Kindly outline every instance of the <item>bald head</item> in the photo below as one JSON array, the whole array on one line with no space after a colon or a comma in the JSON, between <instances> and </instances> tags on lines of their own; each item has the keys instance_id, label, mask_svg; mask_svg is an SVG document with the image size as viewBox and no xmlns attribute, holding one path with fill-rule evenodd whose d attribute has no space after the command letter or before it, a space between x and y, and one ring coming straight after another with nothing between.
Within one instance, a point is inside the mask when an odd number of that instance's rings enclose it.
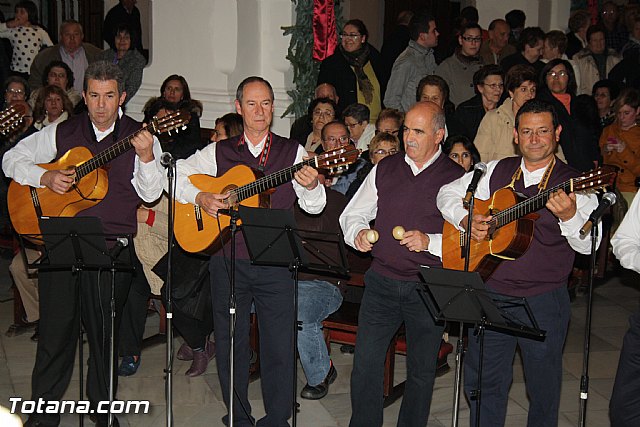
<instances>
[{"instance_id":1,"label":"bald head","mask_svg":"<svg viewBox=\"0 0 640 427\"><path fill-rule=\"evenodd\" d=\"M439 144L443 140L444 136L445 117L444 112L438 105L432 102L418 102L406 113L403 132L405 148L408 157L415 162L418 167L422 167L426 163L438 152Z\"/></svg>"},{"instance_id":2,"label":"bald head","mask_svg":"<svg viewBox=\"0 0 640 427\"><path fill-rule=\"evenodd\" d=\"M322 98L328 98L332 100L337 104L339 99L334 86L328 83L322 83L316 87L315 92L315 99Z\"/></svg>"}]
</instances>

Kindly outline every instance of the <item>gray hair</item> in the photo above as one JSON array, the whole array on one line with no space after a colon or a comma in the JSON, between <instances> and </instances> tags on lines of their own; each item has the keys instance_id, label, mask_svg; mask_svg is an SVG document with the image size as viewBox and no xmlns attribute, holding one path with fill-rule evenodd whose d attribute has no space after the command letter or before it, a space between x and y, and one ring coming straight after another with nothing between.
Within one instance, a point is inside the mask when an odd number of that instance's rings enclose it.
<instances>
[{"instance_id":1,"label":"gray hair","mask_svg":"<svg viewBox=\"0 0 640 427\"><path fill-rule=\"evenodd\" d=\"M238 100L241 104L243 100L243 91L246 85L254 82L263 83L268 89L271 97L271 101L274 102L274 94L273 89L271 85L268 81L261 77L257 76L250 76L243 80L239 85L236 92L236 100Z\"/></svg>"},{"instance_id":2,"label":"gray hair","mask_svg":"<svg viewBox=\"0 0 640 427\"><path fill-rule=\"evenodd\" d=\"M432 124L434 133L441 129L444 129L446 124L445 115L444 111L441 108L437 113L435 113L432 119Z\"/></svg>"},{"instance_id":3,"label":"gray hair","mask_svg":"<svg viewBox=\"0 0 640 427\"><path fill-rule=\"evenodd\" d=\"M124 75L120 67L108 61L96 61L89 65L85 72L83 87L84 91L86 91L88 87L88 80L97 80L101 81L116 80L118 87L118 93L120 97L123 94L125 89L125 82Z\"/></svg>"}]
</instances>

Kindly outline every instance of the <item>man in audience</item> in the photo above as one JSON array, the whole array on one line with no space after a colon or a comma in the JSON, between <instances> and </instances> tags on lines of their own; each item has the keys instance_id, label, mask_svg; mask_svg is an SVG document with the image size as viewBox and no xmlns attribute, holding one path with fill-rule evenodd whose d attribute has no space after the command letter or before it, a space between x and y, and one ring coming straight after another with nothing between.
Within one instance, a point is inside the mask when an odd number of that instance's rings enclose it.
<instances>
[{"instance_id":1,"label":"man in audience","mask_svg":"<svg viewBox=\"0 0 640 427\"><path fill-rule=\"evenodd\" d=\"M542 55L542 51L544 44L545 33L538 27L529 27L524 29L520 35L518 45L519 51L503 59L500 64L506 74L513 65L521 64L533 66L538 76L544 67L544 63L540 59Z\"/></svg>"},{"instance_id":2,"label":"man in audience","mask_svg":"<svg viewBox=\"0 0 640 427\"><path fill-rule=\"evenodd\" d=\"M505 16L505 20L510 27L509 44L517 48L519 44L521 34L524 30L526 21L526 15L523 10L515 9L508 12Z\"/></svg>"},{"instance_id":3,"label":"man in audience","mask_svg":"<svg viewBox=\"0 0 640 427\"><path fill-rule=\"evenodd\" d=\"M308 135L313 131L312 124L312 119L307 113L296 120L294 122L291 127L290 134L290 138L297 141L302 144L304 144ZM324 98L328 98L332 100L337 104L339 99L334 86L329 83L321 83L315 88L314 99Z\"/></svg>"},{"instance_id":4,"label":"man in audience","mask_svg":"<svg viewBox=\"0 0 640 427\"><path fill-rule=\"evenodd\" d=\"M578 89L578 94L591 94L594 83L607 78L612 69L622 60L620 56L614 49L606 48L605 41L605 33L603 27L595 25L591 25L587 31L587 47L574 55L573 59L577 65L577 69L581 79Z\"/></svg>"},{"instance_id":5,"label":"man in audience","mask_svg":"<svg viewBox=\"0 0 640 427\"><path fill-rule=\"evenodd\" d=\"M423 426L427 424L443 327L435 324L417 290L420 285L420 265L441 266L441 234L444 221L434 203L436 194L441 186L462 176L464 170L441 152L440 143L444 136L444 113L437 104L429 102L418 102L407 112L404 125L404 140L406 155L387 156L373 168L340 217L340 222L346 243L362 252L372 251L373 261L365 277L365 289L360 309L351 384L352 427L382 426L383 422L383 377L385 356L390 340L404 321L407 335L407 380L403 399L398 418L398 426ZM370 230L370 221L374 220L379 239L375 244L366 238ZM405 230L400 241L393 238L392 229L401 224Z\"/></svg>"},{"instance_id":6,"label":"man in audience","mask_svg":"<svg viewBox=\"0 0 640 427\"><path fill-rule=\"evenodd\" d=\"M407 111L414 104L415 92L419 80L423 77L434 73L436 66L433 49L438 44L438 34L435 19L427 13L423 12L414 15L409 26L411 38L408 46L396 60L393 66L384 99L385 107L394 108L400 111Z\"/></svg>"},{"instance_id":7,"label":"man in audience","mask_svg":"<svg viewBox=\"0 0 640 427\"><path fill-rule=\"evenodd\" d=\"M487 42L482 43L479 54L482 57L484 64L499 64L506 57L516 52L516 48L508 43L510 31L510 27L504 19L495 19L489 24L488 31L489 38Z\"/></svg>"},{"instance_id":8,"label":"man in audience","mask_svg":"<svg viewBox=\"0 0 640 427\"><path fill-rule=\"evenodd\" d=\"M343 111L343 118L344 122L348 128L351 139L357 148L363 151L367 150L370 141L375 134L375 126L370 123L370 113L369 109L366 105L357 103L349 106Z\"/></svg>"},{"instance_id":9,"label":"man in audience","mask_svg":"<svg viewBox=\"0 0 640 427\"><path fill-rule=\"evenodd\" d=\"M468 24L461 31L458 41L460 46L453 55L446 59L436 68L435 73L444 79L448 84L450 91L450 101L456 106L472 97L474 93L473 77L474 73L480 69L482 65L482 58L478 55L482 42L482 28L477 24Z\"/></svg>"},{"instance_id":10,"label":"man in audience","mask_svg":"<svg viewBox=\"0 0 640 427\"><path fill-rule=\"evenodd\" d=\"M84 36L83 29L80 23L74 20L65 20L60 27L60 32L59 43L51 47L45 49L36 55L30 69L29 84L32 90L36 90L42 86L44 70L50 62L56 60L65 62L73 72L74 80L74 87L80 94L83 90L84 74L89 64L95 61L102 50L89 43L83 43Z\"/></svg>"},{"instance_id":11,"label":"man in audience","mask_svg":"<svg viewBox=\"0 0 640 427\"><path fill-rule=\"evenodd\" d=\"M603 27L605 31L605 43L606 47L620 53L623 46L627 43L629 34L626 28L619 12L619 7L617 3L613 1L606 1L602 6L600 20L599 22Z\"/></svg>"}]
</instances>

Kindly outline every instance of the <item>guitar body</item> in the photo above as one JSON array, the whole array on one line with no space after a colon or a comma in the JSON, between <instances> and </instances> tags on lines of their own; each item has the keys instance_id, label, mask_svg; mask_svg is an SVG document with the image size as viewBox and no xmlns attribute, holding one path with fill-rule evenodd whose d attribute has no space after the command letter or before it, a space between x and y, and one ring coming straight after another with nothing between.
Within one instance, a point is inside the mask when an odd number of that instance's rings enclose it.
<instances>
[{"instance_id":1,"label":"guitar body","mask_svg":"<svg viewBox=\"0 0 640 427\"><path fill-rule=\"evenodd\" d=\"M74 216L79 212L94 206L104 198L108 190L108 183L107 172L102 168L98 168L85 176L65 194L60 195L47 188L36 188L11 181L7 195L10 217L17 234L40 234L38 219L41 216ZM42 164L38 166L48 170L54 170L71 169L91 159L93 155L86 147L75 147L66 152L57 162ZM84 200L81 194L86 198L95 200Z\"/></svg>"},{"instance_id":2,"label":"guitar body","mask_svg":"<svg viewBox=\"0 0 640 427\"><path fill-rule=\"evenodd\" d=\"M230 217L226 215L219 215L220 230L218 226L218 220L201 210L198 206L191 204L176 203L175 211L174 234L179 244L185 251L193 253L198 252L209 252L211 247L216 246L224 242L226 236L225 232L230 225ZM257 179L259 174L247 166L239 165L230 169L223 175L218 177L202 174L191 175L189 178L192 184L202 191L219 194L223 194L229 191L253 182ZM269 207L268 195L258 194L241 201L242 205L250 207Z\"/></svg>"},{"instance_id":3,"label":"guitar body","mask_svg":"<svg viewBox=\"0 0 640 427\"><path fill-rule=\"evenodd\" d=\"M502 261L506 259L516 259L526 252L533 238L534 224L538 215L530 214L507 224L490 234L488 239L481 241L471 240L469 264L469 271L478 271L485 281L489 278ZM448 222L445 222L443 229L442 258L444 268L459 270L464 270L464 234ZM519 197L510 189L504 188L495 192L491 199L486 201L475 200L474 212L486 215L491 215L515 205L519 202Z\"/></svg>"}]
</instances>

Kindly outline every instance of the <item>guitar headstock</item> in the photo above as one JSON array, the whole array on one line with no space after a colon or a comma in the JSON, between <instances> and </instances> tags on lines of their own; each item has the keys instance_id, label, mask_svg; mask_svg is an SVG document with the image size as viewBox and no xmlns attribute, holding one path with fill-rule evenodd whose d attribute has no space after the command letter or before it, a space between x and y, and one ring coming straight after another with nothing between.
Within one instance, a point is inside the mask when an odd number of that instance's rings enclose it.
<instances>
[{"instance_id":1,"label":"guitar headstock","mask_svg":"<svg viewBox=\"0 0 640 427\"><path fill-rule=\"evenodd\" d=\"M179 132L180 129L185 129L190 120L191 116L190 112L184 110L180 110L168 114L162 117L153 117L147 126L147 130L154 135L165 133L171 134L172 131Z\"/></svg>"},{"instance_id":2,"label":"guitar headstock","mask_svg":"<svg viewBox=\"0 0 640 427\"><path fill-rule=\"evenodd\" d=\"M573 180L573 192L584 191L590 191L603 190L613 185L618 172L615 167L605 165L595 170L586 173Z\"/></svg>"},{"instance_id":3,"label":"guitar headstock","mask_svg":"<svg viewBox=\"0 0 640 427\"><path fill-rule=\"evenodd\" d=\"M353 145L348 144L333 150L325 152L315 157L316 165L318 169L326 170L330 174L334 174L343 170L349 165L355 162L358 158L360 154L360 150L356 149Z\"/></svg>"},{"instance_id":4,"label":"guitar headstock","mask_svg":"<svg viewBox=\"0 0 640 427\"><path fill-rule=\"evenodd\" d=\"M22 121L27 112L26 107L23 103L18 103L4 110L0 111L0 134L6 136L12 133L19 127Z\"/></svg>"}]
</instances>

